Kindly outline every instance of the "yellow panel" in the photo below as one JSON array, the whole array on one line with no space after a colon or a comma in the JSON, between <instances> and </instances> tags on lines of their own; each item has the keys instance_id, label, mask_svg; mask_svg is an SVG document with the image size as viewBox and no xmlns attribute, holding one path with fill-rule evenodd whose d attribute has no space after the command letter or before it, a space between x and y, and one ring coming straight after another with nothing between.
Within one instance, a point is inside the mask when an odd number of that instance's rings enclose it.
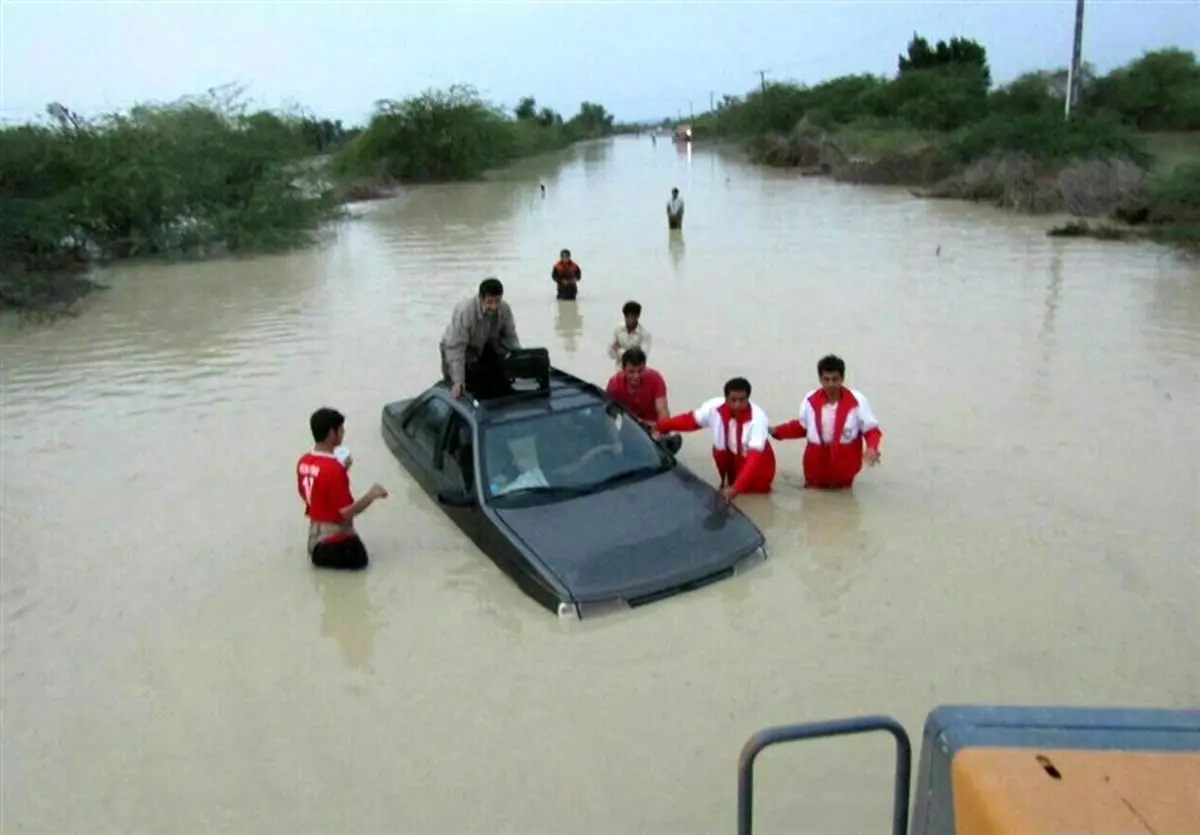
<instances>
[{"instance_id":1,"label":"yellow panel","mask_svg":"<svg viewBox=\"0 0 1200 835\"><path fill-rule=\"evenodd\" d=\"M1188 752L987 748L968 748L957 753L951 764L956 835L1171 835L1200 835L1200 754Z\"/></svg>"}]
</instances>

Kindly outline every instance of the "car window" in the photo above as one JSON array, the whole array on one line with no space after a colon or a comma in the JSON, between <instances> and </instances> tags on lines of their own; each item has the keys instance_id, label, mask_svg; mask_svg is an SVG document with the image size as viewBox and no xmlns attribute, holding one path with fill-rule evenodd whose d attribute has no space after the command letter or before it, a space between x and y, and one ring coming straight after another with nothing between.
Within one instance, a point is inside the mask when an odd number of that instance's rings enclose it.
<instances>
[{"instance_id":1,"label":"car window","mask_svg":"<svg viewBox=\"0 0 1200 835\"><path fill-rule=\"evenodd\" d=\"M438 398L431 398L419 406L404 425L405 434L421 445L431 450L437 449L443 431L453 411L451 406L445 401Z\"/></svg>"},{"instance_id":2,"label":"car window","mask_svg":"<svg viewBox=\"0 0 1200 835\"><path fill-rule=\"evenodd\" d=\"M488 426L483 433L482 478L489 496L499 496L527 487L586 488L622 474L665 466L663 452L641 426L618 409L607 405L596 406L545 415L536 418Z\"/></svg>"},{"instance_id":3,"label":"car window","mask_svg":"<svg viewBox=\"0 0 1200 835\"><path fill-rule=\"evenodd\" d=\"M470 489L473 485L473 477L474 465L471 427L461 415L452 412L449 419L449 430L446 434L441 451L440 462L444 474L458 486Z\"/></svg>"}]
</instances>

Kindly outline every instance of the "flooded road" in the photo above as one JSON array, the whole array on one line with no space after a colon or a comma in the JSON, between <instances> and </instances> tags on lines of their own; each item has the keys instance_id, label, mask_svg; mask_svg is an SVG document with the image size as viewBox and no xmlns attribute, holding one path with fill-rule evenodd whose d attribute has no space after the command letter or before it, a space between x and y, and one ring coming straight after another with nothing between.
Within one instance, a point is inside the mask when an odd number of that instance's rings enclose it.
<instances>
[{"instance_id":1,"label":"flooded road","mask_svg":"<svg viewBox=\"0 0 1200 835\"><path fill-rule=\"evenodd\" d=\"M2 331L3 832L12 833L716 833L735 831L737 752L748 735L769 724L889 712L915 733L933 704L958 701L1195 706L1200 697L1200 278L1199 271L1157 248L1044 238L1045 221L754 168L731 156L629 138L579 148L505 172L491 183L424 188L368 207L319 249L273 258L115 269L79 319ZM437 342L453 304L491 273L503 278L524 343L548 345L557 364L600 382L612 371L605 346L626 299L638 299L676 412L717 394L726 377L743 373L774 422L793 417L822 353L838 352L884 423L883 461L846 495L807 494L800 488L800 444L782 444L776 493L739 500L767 535L772 560L749 575L614 617L565 625L523 596L405 477L378 435L381 404L418 391L438 376ZM885 739L775 749L759 760L755 831L862 834L887 831L891 754ZM360 521L375 563L361 576L321 576L308 567L293 462L310 444L307 415L325 403L344 410L359 491L377 479L393 491ZM555 303L549 269L565 246L585 271L576 306ZM668 237L663 205L676 184L689 206L682 237ZM681 458L711 480L706 439L694 435Z\"/></svg>"}]
</instances>

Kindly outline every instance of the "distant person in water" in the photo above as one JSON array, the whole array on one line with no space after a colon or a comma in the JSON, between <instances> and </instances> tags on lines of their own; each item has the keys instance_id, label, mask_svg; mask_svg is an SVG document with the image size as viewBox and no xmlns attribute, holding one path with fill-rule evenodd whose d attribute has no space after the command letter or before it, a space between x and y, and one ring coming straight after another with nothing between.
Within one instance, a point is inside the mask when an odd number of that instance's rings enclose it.
<instances>
[{"instance_id":1,"label":"distant person in water","mask_svg":"<svg viewBox=\"0 0 1200 835\"><path fill-rule=\"evenodd\" d=\"M450 385L451 395L458 398L465 389L482 398L505 393L508 383L503 374L503 360L508 353L521 347L512 310L503 299L504 287L499 279L492 277L480 282L478 294L465 299L455 306L440 345L443 377Z\"/></svg>"},{"instance_id":2,"label":"distant person in water","mask_svg":"<svg viewBox=\"0 0 1200 835\"><path fill-rule=\"evenodd\" d=\"M582 270L572 259L571 253L567 248L560 251L560 258L553 266L551 276L557 287L556 299L573 301L577 298L578 284L582 279Z\"/></svg>"},{"instance_id":3,"label":"distant person in water","mask_svg":"<svg viewBox=\"0 0 1200 835\"><path fill-rule=\"evenodd\" d=\"M694 410L657 421L654 426L656 433L690 432L705 428L711 430L713 446L712 455L719 475L721 492L726 500L732 502L737 495L748 493L769 493L776 473L776 460L769 438L769 422L765 411L750 400L751 385L745 378L735 377L725 383L723 397L710 399Z\"/></svg>"},{"instance_id":4,"label":"distant person in water","mask_svg":"<svg viewBox=\"0 0 1200 835\"><path fill-rule=\"evenodd\" d=\"M544 198L546 194L546 188L544 183L540 183L540 188L541 196Z\"/></svg>"},{"instance_id":5,"label":"distant person in water","mask_svg":"<svg viewBox=\"0 0 1200 835\"><path fill-rule=\"evenodd\" d=\"M297 487L309 521L307 549L313 567L344 570L361 570L369 564L368 554L354 527L354 520L377 500L387 498L388 491L379 484L373 484L361 498L355 500L351 492L348 472L353 462L348 450L344 446L345 418L337 409L319 408L310 417L310 428L314 441L314 448L300 457L296 465Z\"/></svg>"},{"instance_id":6,"label":"distant person in water","mask_svg":"<svg viewBox=\"0 0 1200 835\"><path fill-rule=\"evenodd\" d=\"M671 197L666 206L669 230L681 230L684 216L684 202L679 193L678 187L671 190Z\"/></svg>"},{"instance_id":7,"label":"distant person in water","mask_svg":"<svg viewBox=\"0 0 1200 835\"><path fill-rule=\"evenodd\" d=\"M803 457L803 468L806 488L831 489L849 489L865 463L871 467L879 462L882 433L879 423L865 395L844 385L846 365L840 357L829 355L819 360L817 367L820 386L806 394L801 404L798 418L771 428L770 435L780 441L802 439L807 441Z\"/></svg>"},{"instance_id":8,"label":"distant person in water","mask_svg":"<svg viewBox=\"0 0 1200 835\"><path fill-rule=\"evenodd\" d=\"M608 353L610 357L616 361L618 368L622 367L623 361L622 356L630 348L640 348L645 354L649 355L651 344L651 333L640 324L640 317L643 307L636 301L627 301L622 309L623 321L614 330Z\"/></svg>"}]
</instances>

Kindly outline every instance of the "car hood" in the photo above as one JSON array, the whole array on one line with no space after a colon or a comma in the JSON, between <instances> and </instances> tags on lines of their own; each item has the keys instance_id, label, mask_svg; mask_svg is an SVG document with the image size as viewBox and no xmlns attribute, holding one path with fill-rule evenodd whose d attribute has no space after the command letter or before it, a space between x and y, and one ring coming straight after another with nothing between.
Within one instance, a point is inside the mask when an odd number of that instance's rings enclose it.
<instances>
[{"instance_id":1,"label":"car hood","mask_svg":"<svg viewBox=\"0 0 1200 835\"><path fill-rule=\"evenodd\" d=\"M491 509L564 584L578 603L631 598L669 591L731 567L764 544L764 536L755 525L736 508L730 508L710 485L678 466L660 474L589 495L544 505Z\"/></svg>"}]
</instances>

